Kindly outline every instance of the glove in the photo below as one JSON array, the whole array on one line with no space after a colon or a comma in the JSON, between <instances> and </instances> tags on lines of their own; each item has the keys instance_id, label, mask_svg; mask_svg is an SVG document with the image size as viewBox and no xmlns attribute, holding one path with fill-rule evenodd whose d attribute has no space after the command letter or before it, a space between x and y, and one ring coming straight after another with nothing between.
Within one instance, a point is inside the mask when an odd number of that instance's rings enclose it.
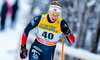
<instances>
[{"instance_id":1,"label":"glove","mask_svg":"<svg viewBox=\"0 0 100 60\"><path fill-rule=\"evenodd\" d=\"M63 33L65 33L65 37L66 36L68 41L69 41L70 44L74 44L75 42L75 38L73 34L71 34L71 32L67 25L68 24L64 24L63 29Z\"/></svg>"},{"instance_id":2,"label":"glove","mask_svg":"<svg viewBox=\"0 0 100 60\"><path fill-rule=\"evenodd\" d=\"M70 40L71 45L73 43L74 45L75 41L75 38L73 34L68 34L68 37Z\"/></svg>"},{"instance_id":3,"label":"glove","mask_svg":"<svg viewBox=\"0 0 100 60\"><path fill-rule=\"evenodd\" d=\"M27 56L27 51L29 50L26 49L26 45L21 45L20 57L23 59L25 59Z\"/></svg>"}]
</instances>

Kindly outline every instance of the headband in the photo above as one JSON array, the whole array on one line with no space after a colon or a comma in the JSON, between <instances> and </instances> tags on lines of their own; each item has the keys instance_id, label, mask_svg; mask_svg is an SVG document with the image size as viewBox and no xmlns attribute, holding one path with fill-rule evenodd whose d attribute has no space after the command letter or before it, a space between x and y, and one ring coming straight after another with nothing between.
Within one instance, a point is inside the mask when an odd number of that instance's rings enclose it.
<instances>
[{"instance_id":1,"label":"headband","mask_svg":"<svg viewBox=\"0 0 100 60\"><path fill-rule=\"evenodd\" d=\"M61 13L61 7L56 5L50 5L49 11L54 11L60 13Z\"/></svg>"}]
</instances>

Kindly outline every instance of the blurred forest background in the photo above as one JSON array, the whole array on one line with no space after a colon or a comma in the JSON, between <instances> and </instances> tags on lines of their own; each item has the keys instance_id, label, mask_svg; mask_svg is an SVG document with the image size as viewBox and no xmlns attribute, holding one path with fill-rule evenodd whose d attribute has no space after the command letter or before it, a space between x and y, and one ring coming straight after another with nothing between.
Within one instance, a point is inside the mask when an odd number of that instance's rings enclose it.
<instances>
[{"instance_id":1,"label":"blurred forest background","mask_svg":"<svg viewBox=\"0 0 100 60\"><path fill-rule=\"evenodd\" d=\"M69 45L67 40L66 39L65 37L65 43L64 56L64 60L100 60L100 0L56 0L59 1L62 5L62 12L61 17L68 23L69 27L74 35L75 37L76 43L72 46ZM10 29L9 32L13 30L13 31L17 31L16 30L20 33L18 33L19 37L17 39L16 52L14 52L18 54L16 56L15 60L20 60L19 55L19 53L18 53L20 49L21 35L24 29L27 25L35 16L48 13L49 6L51 1L55 1L53 0L14 0L12 3L11 0L0 0L0 17L1 15L2 16L2 7L5 1L9 1L8 2L11 6L12 7L16 1L18 1L17 4L18 9L14 9L17 10L18 10L15 17L15 21L14 23L12 22L8 23L6 22L5 30L0 30L0 36L4 34L7 30L8 29ZM36 29L33 30L35 31L31 31L27 41L28 42L27 45L28 45L27 48L30 49L30 45L31 45L35 37L36 33L35 34ZM61 49L59 49L62 45L61 46L62 42L63 41L59 41L58 46L60 47L56 48L56 52L55 55L54 60L61 60L60 57L61 53ZM8 16L10 16L6 19L6 21L10 21L10 19L9 17L13 16L12 15L12 11L11 11ZM12 23L11 25L11 29L9 26L10 23ZM0 37L0 41L2 41L2 37ZM12 9L8 7L8 11L10 9ZM12 29L12 25L16 25L13 27ZM0 20L1 22L2 17L1 17ZM12 35L13 36L14 32ZM13 18L12 20L14 20ZM1 28L1 24L0 26ZM6 35L5 36L6 38Z\"/></svg>"}]
</instances>

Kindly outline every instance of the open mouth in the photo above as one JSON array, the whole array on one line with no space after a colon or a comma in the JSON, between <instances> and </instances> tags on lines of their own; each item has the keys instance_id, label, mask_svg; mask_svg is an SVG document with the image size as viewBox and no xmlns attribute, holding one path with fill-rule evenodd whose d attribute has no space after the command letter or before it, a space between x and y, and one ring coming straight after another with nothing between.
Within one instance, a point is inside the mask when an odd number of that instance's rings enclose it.
<instances>
[{"instance_id":1,"label":"open mouth","mask_svg":"<svg viewBox=\"0 0 100 60\"><path fill-rule=\"evenodd\" d=\"M54 21L56 19L51 19Z\"/></svg>"}]
</instances>

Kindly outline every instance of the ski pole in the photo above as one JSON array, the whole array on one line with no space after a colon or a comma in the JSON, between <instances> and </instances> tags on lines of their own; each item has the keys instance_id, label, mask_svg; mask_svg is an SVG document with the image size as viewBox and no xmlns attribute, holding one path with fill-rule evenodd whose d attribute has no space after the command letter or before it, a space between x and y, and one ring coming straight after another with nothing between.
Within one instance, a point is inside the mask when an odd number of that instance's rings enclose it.
<instances>
[{"instance_id":1,"label":"ski pole","mask_svg":"<svg viewBox=\"0 0 100 60\"><path fill-rule=\"evenodd\" d=\"M63 36L62 47L61 58L61 60L63 60L63 56L64 46L64 34L63 32Z\"/></svg>"}]
</instances>

